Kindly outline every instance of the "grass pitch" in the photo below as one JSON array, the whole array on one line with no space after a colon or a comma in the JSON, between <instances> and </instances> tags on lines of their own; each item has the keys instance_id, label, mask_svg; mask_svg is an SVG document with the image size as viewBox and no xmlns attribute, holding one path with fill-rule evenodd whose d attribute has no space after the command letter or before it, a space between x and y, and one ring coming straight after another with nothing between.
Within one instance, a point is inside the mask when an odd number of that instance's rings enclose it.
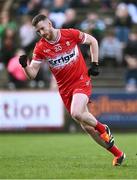
<instances>
[{"instance_id":1,"label":"grass pitch","mask_svg":"<svg viewBox=\"0 0 137 180\"><path fill-rule=\"evenodd\" d=\"M121 149L125 151L127 158L122 167L113 167L112 162L113 156L105 150L99 146L85 134L0 134L0 179L129 179L133 179L137 178L137 134L114 134L117 144Z\"/></svg>"}]
</instances>

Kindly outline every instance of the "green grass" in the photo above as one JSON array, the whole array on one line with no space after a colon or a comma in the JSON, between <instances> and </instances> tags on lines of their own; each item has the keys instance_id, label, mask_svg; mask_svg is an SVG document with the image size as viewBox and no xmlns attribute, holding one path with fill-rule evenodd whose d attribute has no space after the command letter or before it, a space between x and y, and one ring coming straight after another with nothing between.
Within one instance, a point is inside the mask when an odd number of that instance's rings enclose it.
<instances>
[{"instance_id":1,"label":"green grass","mask_svg":"<svg viewBox=\"0 0 137 180\"><path fill-rule=\"evenodd\" d=\"M117 141L117 145L126 152L127 158L122 167L113 167L112 162L113 156L105 150L99 146L85 134L0 134L0 179L65 179L129 179L133 179L137 178L137 134L114 134Z\"/></svg>"}]
</instances>

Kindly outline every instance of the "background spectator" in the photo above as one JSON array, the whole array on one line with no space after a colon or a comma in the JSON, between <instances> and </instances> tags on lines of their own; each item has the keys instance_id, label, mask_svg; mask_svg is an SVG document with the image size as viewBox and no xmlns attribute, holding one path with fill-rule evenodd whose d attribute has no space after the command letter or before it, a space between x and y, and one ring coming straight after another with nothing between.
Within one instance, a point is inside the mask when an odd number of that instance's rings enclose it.
<instances>
[{"instance_id":1,"label":"background spectator","mask_svg":"<svg viewBox=\"0 0 137 180\"><path fill-rule=\"evenodd\" d=\"M90 13L92 12L88 13L86 18L85 20L81 22L80 27L83 31L87 31L95 37L98 41L99 43L102 37L106 27L104 22L105 21L101 19L97 13L94 12Z\"/></svg>"},{"instance_id":2,"label":"background spectator","mask_svg":"<svg viewBox=\"0 0 137 180\"><path fill-rule=\"evenodd\" d=\"M10 12L4 11L2 13L1 11L0 25L0 39L3 37L6 29L9 28L15 31L17 30L17 25L15 21L10 19L12 18L11 17L9 13Z\"/></svg>"},{"instance_id":3,"label":"background spectator","mask_svg":"<svg viewBox=\"0 0 137 180\"><path fill-rule=\"evenodd\" d=\"M49 13L49 17L50 19L54 24L56 28L61 28L64 23L65 23L66 19L65 14L65 10L67 9L67 5L64 0L54 0L53 5L52 9L51 7L51 12Z\"/></svg>"},{"instance_id":4,"label":"background spectator","mask_svg":"<svg viewBox=\"0 0 137 180\"><path fill-rule=\"evenodd\" d=\"M136 24L137 24L137 1L135 0L123 0L122 2L126 4L128 8L129 16L130 14L133 23Z\"/></svg>"},{"instance_id":5,"label":"background spectator","mask_svg":"<svg viewBox=\"0 0 137 180\"><path fill-rule=\"evenodd\" d=\"M125 48L124 55L124 56L126 63L127 67L126 78L126 90L128 91L132 91L132 92L137 90L137 29L135 29L137 28L133 29L129 35L129 40Z\"/></svg>"},{"instance_id":6,"label":"background spectator","mask_svg":"<svg viewBox=\"0 0 137 180\"><path fill-rule=\"evenodd\" d=\"M19 29L20 44L23 49L24 49L27 54L29 54L33 48L36 42L36 32L35 32L31 22L31 17L27 15L25 16L23 16L22 19L22 23Z\"/></svg>"},{"instance_id":7,"label":"background spectator","mask_svg":"<svg viewBox=\"0 0 137 180\"><path fill-rule=\"evenodd\" d=\"M76 12L76 10L72 9L68 8L70 9L68 9L65 11L65 15L66 19L63 25L62 24L62 28L76 28L77 26Z\"/></svg>"},{"instance_id":8,"label":"background spectator","mask_svg":"<svg viewBox=\"0 0 137 180\"><path fill-rule=\"evenodd\" d=\"M102 40L100 46L100 58L103 64L103 65L107 66L105 65L111 65L113 67L117 66L122 64L122 60L123 54L122 56L123 52L122 52L123 50L121 44L121 42L115 37L115 33L113 29L110 29L106 31L106 35L105 36Z\"/></svg>"},{"instance_id":9,"label":"background spectator","mask_svg":"<svg viewBox=\"0 0 137 180\"><path fill-rule=\"evenodd\" d=\"M7 67L9 78L8 88L11 89L18 89L27 87L27 80L24 72L22 68L19 63L19 56L23 55L25 53L23 49L17 49L17 51L16 51L14 56L9 60Z\"/></svg>"},{"instance_id":10,"label":"background spectator","mask_svg":"<svg viewBox=\"0 0 137 180\"><path fill-rule=\"evenodd\" d=\"M26 15L35 16L37 13L38 15L38 13L42 6L42 1L40 0L27 0L29 1L24 0L26 1L21 1L21 3L20 3L18 8L17 9L17 14L22 15Z\"/></svg>"},{"instance_id":11,"label":"background spectator","mask_svg":"<svg viewBox=\"0 0 137 180\"><path fill-rule=\"evenodd\" d=\"M116 10L114 24L116 32L116 36L121 42L124 47L127 42L128 40L128 35L132 26L132 20L129 14L127 5L123 3L122 3L118 5Z\"/></svg>"},{"instance_id":12,"label":"background spectator","mask_svg":"<svg viewBox=\"0 0 137 180\"><path fill-rule=\"evenodd\" d=\"M14 30L15 29L7 28L6 28L4 32L3 37L1 42L2 42L1 46L0 57L1 62L5 65L6 68L7 66L7 65L9 61L9 59L13 57L14 54L16 49L18 46L17 34L16 33Z\"/></svg>"}]
</instances>

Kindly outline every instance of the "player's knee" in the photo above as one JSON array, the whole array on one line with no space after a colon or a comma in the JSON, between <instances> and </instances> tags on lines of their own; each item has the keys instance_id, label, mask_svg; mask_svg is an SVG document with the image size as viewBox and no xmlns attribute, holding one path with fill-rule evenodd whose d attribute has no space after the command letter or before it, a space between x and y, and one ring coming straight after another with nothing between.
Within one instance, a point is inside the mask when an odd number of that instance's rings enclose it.
<instances>
[{"instance_id":1,"label":"player's knee","mask_svg":"<svg viewBox=\"0 0 137 180\"><path fill-rule=\"evenodd\" d=\"M96 131L94 127L87 125L84 126L84 127L87 132L92 135L94 135Z\"/></svg>"},{"instance_id":2,"label":"player's knee","mask_svg":"<svg viewBox=\"0 0 137 180\"><path fill-rule=\"evenodd\" d=\"M72 110L71 113L72 118L77 120L78 121L82 121L82 113L76 110Z\"/></svg>"}]
</instances>

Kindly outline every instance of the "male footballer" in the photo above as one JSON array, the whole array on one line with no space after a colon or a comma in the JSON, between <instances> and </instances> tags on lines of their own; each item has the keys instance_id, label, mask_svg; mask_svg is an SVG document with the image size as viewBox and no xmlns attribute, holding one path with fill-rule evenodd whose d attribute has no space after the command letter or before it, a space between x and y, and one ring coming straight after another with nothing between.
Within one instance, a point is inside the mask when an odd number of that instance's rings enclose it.
<instances>
[{"instance_id":1,"label":"male footballer","mask_svg":"<svg viewBox=\"0 0 137 180\"><path fill-rule=\"evenodd\" d=\"M98 61L98 44L96 39L92 36L76 29L55 29L52 25L51 21L45 15L39 14L33 18L32 23L36 31L42 38L36 43L33 53L32 61L29 65L26 54L19 57L19 61L23 68L26 74L29 79L34 79L38 72L43 61L46 61L57 82L60 95L69 113L71 114L72 118L76 120L89 135L91 135L96 142L105 148L114 155L113 164L114 166L121 165L125 158L125 154L119 149L114 145L114 139L112 135L108 126L101 123L92 115L88 108L90 103L89 98L92 92L92 88L90 76L96 76L99 74ZM91 57L91 66L88 71L87 67L80 50L78 44L88 44L90 49Z\"/></svg>"}]
</instances>

